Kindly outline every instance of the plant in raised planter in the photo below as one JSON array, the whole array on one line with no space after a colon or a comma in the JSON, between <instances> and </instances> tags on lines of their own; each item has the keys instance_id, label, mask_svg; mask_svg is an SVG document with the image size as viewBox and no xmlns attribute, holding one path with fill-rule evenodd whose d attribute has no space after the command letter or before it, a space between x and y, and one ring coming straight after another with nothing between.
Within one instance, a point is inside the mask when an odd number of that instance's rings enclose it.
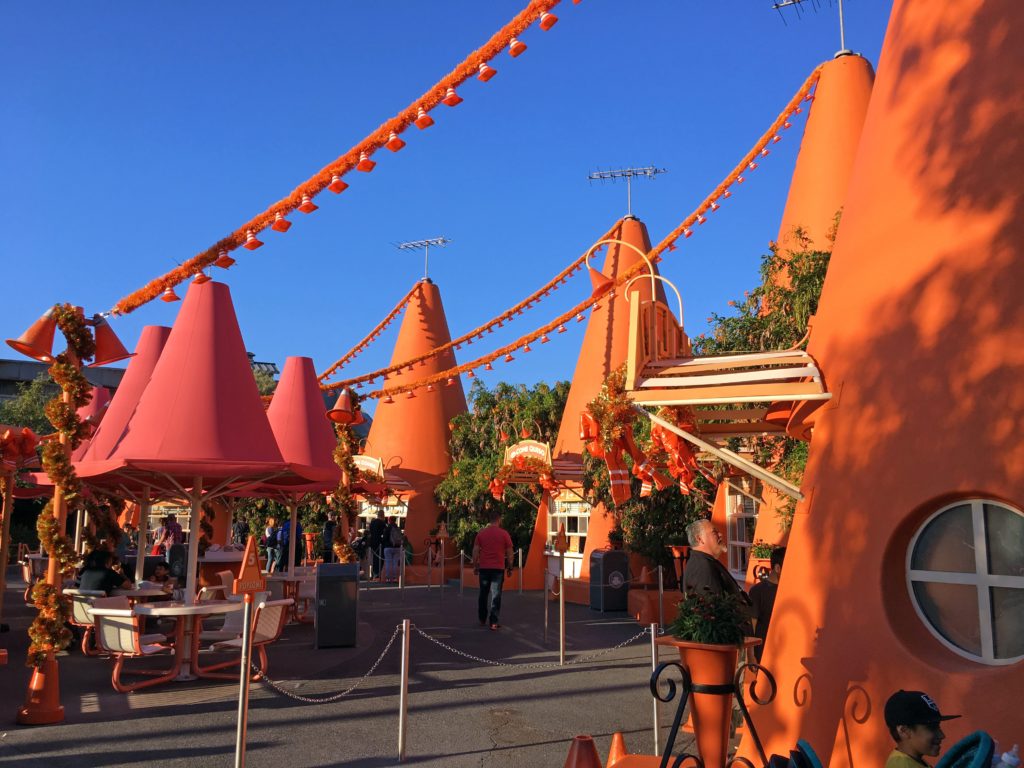
<instances>
[{"instance_id":1,"label":"plant in raised planter","mask_svg":"<svg viewBox=\"0 0 1024 768\"><path fill-rule=\"evenodd\" d=\"M776 545L768 543L762 539L758 539L751 545L750 554L751 557L764 560L769 559L776 548Z\"/></svg>"},{"instance_id":2,"label":"plant in raised planter","mask_svg":"<svg viewBox=\"0 0 1024 768\"><path fill-rule=\"evenodd\" d=\"M686 592L679 605L677 617L668 629L672 636L659 639L657 644L676 646L693 685L719 687L719 693L690 691L691 719L696 737L698 750L705 766L725 766L728 752L732 707L732 688L740 648L760 642L746 637L749 627L747 606L738 593Z\"/></svg>"}]
</instances>

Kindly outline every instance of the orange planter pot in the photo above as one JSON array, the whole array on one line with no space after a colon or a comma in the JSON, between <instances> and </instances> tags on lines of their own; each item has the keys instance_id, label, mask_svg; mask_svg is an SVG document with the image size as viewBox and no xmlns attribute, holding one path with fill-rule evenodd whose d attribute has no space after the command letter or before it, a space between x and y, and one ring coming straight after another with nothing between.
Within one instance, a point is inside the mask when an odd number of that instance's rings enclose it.
<instances>
[{"instance_id":1,"label":"orange planter pot","mask_svg":"<svg viewBox=\"0 0 1024 768\"><path fill-rule=\"evenodd\" d=\"M305 541L306 555L307 559L311 560L315 559L316 555L314 548L314 546L317 534L308 532L302 534Z\"/></svg>"},{"instance_id":2,"label":"orange planter pot","mask_svg":"<svg viewBox=\"0 0 1024 768\"><path fill-rule=\"evenodd\" d=\"M694 730L698 752L706 768L725 768L728 755L733 693L690 693L691 721ZM664 636L656 641L658 645L671 646L678 649L682 665L688 669L693 684L699 686L733 686L740 650L760 644L760 639L746 638L742 646L701 644L683 641Z\"/></svg>"}]
</instances>

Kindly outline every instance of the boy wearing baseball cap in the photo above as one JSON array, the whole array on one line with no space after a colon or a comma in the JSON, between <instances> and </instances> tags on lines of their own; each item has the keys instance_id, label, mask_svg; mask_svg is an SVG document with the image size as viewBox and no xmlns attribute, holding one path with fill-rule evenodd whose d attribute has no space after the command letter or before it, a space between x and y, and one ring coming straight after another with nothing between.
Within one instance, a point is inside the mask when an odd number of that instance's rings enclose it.
<instances>
[{"instance_id":1,"label":"boy wearing baseball cap","mask_svg":"<svg viewBox=\"0 0 1024 768\"><path fill-rule=\"evenodd\" d=\"M941 715L936 702L923 692L899 690L887 700L884 710L884 719L897 745L887 759L884 768L918 768L929 765L924 761L923 756L938 756L944 736L940 726L941 722L961 717L958 715Z\"/></svg>"}]
</instances>

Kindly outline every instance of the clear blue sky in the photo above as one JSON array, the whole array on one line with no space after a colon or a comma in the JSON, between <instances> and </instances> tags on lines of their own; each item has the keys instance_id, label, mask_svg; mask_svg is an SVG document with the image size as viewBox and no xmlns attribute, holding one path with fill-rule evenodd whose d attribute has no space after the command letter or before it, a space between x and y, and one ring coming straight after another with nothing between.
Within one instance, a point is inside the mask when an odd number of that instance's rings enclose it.
<instances>
[{"instance_id":1,"label":"clear blue sky","mask_svg":"<svg viewBox=\"0 0 1024 768\"><path fill-rule=\"evenodd\" d=\"M554 9L561 21L548 33L533 27L522 37L530 49L519 58L497 57L498 76L485 85L473 79L460 90L464 104L436 109L437 125L425 131L410 130L401 153L378 152L373 174L350 174L351 188L342 195L321 194L317 213L292 215L295 225L285 236L267 231L261 250L236 252L239 263L227 273L246 344L259 359L282 363L287 355L311 355L320 371L366 333L422 274L422 258L394 250L393 242L444 235L455 241L431 261L431 276L441 288L453 336L476 326L529 293L588 247L625 210L626 186L586 182L592 169L654 164L670 172L634 187L634 208L656 243L693 209L749 148L815 66L839 49L837 10L825 0L798 19L790 8L784 24L768 0L699 3L680 0L565 0ZM319 170L425 91L522 8L526 0L342 2L40 2L7 4L0 36L0 68L5 74L0 150L0 261L3 265L2 337L16 336L55 301L69 301L96 312L218 240ZM756 283L759 260L777 231L800 134L802 121L711 219L661 266L683 293L688 332L702 333L707 316ZM582 336L582 324L483 379L529 382L570 378ZM847 45L876 64L892 2L847 0ZM584 275L489 340L502 344L553 317L590 292ZM179 305L156 301L113 324L130 348L144 324L172 324ZM398 324L346 371L358 373L387 364Z\"/></svg>"}]
</instances>

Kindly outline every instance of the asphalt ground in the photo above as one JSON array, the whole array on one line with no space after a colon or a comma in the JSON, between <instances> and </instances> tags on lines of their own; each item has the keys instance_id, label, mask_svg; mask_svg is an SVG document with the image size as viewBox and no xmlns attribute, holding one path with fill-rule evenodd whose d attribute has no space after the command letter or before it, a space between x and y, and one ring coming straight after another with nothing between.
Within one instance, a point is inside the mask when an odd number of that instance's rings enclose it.
<instances>
[{"instance_id":1,"label":"asphalt ground","mask_svg":"<svg viewBox=\"0 0 1024 768\"><path fill-rule=\"evenodd\" d=\"M567 605L566 666L558 666L558 605L550 603L550 636L545 644L541 593L505 591L499 631L482 628L477 621L475 592L459 595L457 585L443 590L375 585L360 591L358 647L314 650L311 625L288 624L280 640L269 648L269 678L290 693L312 698L335 696L363 678L394 637L375 672L351 693L326 703L302 703L258 682L251 687L246 764L252 768L299 768L397 765L401 637L394 632L403 619L411 619L409 701L405 764L421 766L562 766L574 735L592 734L604 761L613 731L623 731L630 751L651 753L653 746L652 698L648 688L651 666L650 635L632 639L643 629L624 613L600 613L583 606ZM23 703L31 671L23 665L32 610L21 602L22 585L12 569L4 606L4 621L12 627L0 640L10 655L8 666L0 666L0 767L49 768L124 766L233 766L238 702L237 682L201 680L166 684L128 694L115 693L110 684L111 661L82 655L78 649L60 657L60 687L66 720L57 726L17 726L14 715ZM660 741L664 745L676 702L661 706ZM690 737L682 734L675 751L687 748ZM127 664L154 666L150 659Z\"/></svg>"}]
</instances>

